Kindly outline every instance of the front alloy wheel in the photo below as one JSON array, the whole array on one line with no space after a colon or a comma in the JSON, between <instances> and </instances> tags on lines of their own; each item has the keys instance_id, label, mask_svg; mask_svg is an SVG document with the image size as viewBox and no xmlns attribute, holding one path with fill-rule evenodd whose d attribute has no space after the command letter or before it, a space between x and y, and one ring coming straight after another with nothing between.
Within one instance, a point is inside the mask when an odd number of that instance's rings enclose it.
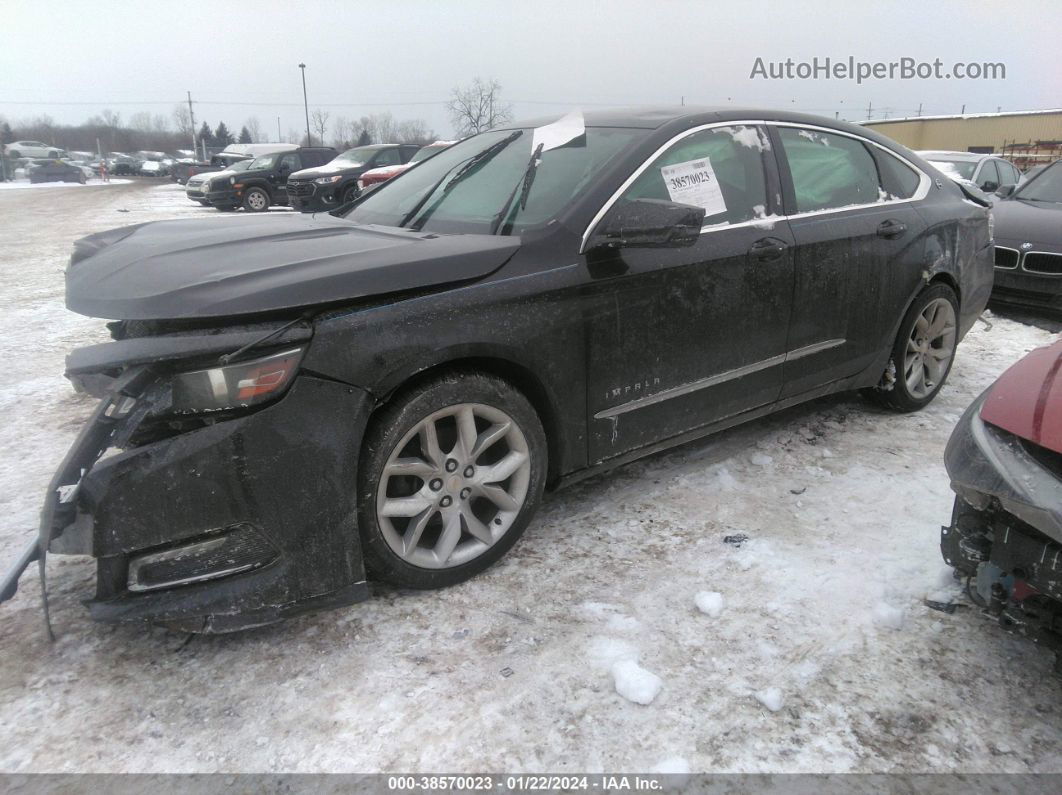
<instances>
[{"instance_id":1,"label":"front alloy wheel","mask_svg":"<svg viewBox=\"0 0 1062 795\"><path fill-rule=\"evenodd\" d=\"M366 563L375 577L395 584L419 588L439 587L462 581L488 567L515 543L537 506L542 491L545 469L545 444L541 424L527 400L507 383L485 374L467 373L448 376L424 385L403 398L381 416L368 435L362 463L361 526Z\"/></svg>"}]
</instances>

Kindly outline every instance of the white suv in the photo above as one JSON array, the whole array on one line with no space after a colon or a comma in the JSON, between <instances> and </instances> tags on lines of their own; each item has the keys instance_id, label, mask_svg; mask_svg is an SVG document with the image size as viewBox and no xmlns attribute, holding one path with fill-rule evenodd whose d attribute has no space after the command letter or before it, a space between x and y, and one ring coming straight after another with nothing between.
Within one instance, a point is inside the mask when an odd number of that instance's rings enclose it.
<instances>
[{"instance_id":1,"label":"white suv","mask_svg":"<svg viewBox=\"0 0 1062 795\"><path fill-rule=\"evenodd\" d=\"M17 141L7 145L6 150L7 156L12 159L23 158L57 158L62 154L64 150L58 147L49 145L38 141Z\"/></svg>"}]
</instances>

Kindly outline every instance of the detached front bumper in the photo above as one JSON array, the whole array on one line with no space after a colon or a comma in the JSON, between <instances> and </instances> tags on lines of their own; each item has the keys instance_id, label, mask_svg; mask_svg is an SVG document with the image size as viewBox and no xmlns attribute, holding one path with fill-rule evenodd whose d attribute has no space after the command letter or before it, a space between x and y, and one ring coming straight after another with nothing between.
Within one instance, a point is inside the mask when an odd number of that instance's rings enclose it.
<instances>
[{"instance_id":1,"label":"detached front bumper","mask_svg":"<svg viewBox=\"0 0 1062 795\"><path fill-rule=\"evenodd\" d=\"M153 400L147 368L136 368L148 386L117 381L114 396L105 398L79 437L50 486L42 516L38 550L91 555L97 559L97 591L87 605L94 619L108 622L145 620L189 631L226 632L272 623L302 611L358 602L368 597L356 523L357 458L371 403L368 394L351 386L300 374L286 395L265 408L99 458L99 454L130 436L149 411L140 405ZM120 418L122 393L136 393L136 406Z\"/></svg>"}]
</instances>

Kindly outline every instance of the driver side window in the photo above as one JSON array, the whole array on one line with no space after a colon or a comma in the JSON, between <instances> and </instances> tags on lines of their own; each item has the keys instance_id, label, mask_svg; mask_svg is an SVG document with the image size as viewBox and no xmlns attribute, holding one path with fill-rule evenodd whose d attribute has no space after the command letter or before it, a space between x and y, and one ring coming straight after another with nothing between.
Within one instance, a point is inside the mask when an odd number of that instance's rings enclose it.
<instances>
[{"instance_id":1,"label":"driver side window","mask_svg":"<svg viewBox=\"0 0 1062 795\"><path fill-rule=\"evenodd\" d=\"M741 125L703 130L681 139L653 161L625 191L620 200L655 199L697 206L705 209L704 226L735 224L764 217L766 205L766 180L763 157L768 146L766 133L759 127Z\"/></svg>"}]
</instances>

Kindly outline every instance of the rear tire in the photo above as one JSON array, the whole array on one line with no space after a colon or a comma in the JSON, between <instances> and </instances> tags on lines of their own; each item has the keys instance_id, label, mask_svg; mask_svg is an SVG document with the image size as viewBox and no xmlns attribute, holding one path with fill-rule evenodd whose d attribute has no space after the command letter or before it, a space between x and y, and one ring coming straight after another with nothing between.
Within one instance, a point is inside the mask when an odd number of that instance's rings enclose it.
<instances>
[{"instance_id":1,"label":"rear tire","mask_svg":"<svg viewBox=\"0 0 1062 795\"><path fill-rule=\"evenodd\" d=\"M360 190L356 184L349 187L343 192L341 204L344 205L353 201L360 196Z\"/></svg>"},{"instance_id":2,"label":"rear tire","mask_svg":"<svg viewBox=\"0 0 1062 795\"><path fill-rule=\"evenodd\" d=\"M242 205L246 212L264 212L268 210L270 205L270 198L268 193L262 188L252 187L245 192Z\"/></svg>"},{"instance_id":3,"label":"rear tire","mask_svg":"<svg viewBox=\"0 0 1062 795\"><path fill-rule=\"evenodd\" d=\"M862 391L865 395L878 404L897 412L910 412L920 410L933 400L946 382L952 366L958 341L958 300L952 288L942 283L934 283L922 291L905 314L890 356L888 368L879 385Z\"/></svg>"},{"instance_id":4,"label":"rear tire","mask_svg":"<svg viewBox=\"0 0 1062 795\"><path fill-rule=\"evenodd\" d=\"M528 400L508 382L484 373L460 372L437 377L400 395L376 417L366 436L360 461L358 490L359 524L365 565L373 578L398 586L419 589L441 588L462 582L491 566L515 544L539 506L547 470L547 445L541 422Z\"/></svg>"}]
</instances>

